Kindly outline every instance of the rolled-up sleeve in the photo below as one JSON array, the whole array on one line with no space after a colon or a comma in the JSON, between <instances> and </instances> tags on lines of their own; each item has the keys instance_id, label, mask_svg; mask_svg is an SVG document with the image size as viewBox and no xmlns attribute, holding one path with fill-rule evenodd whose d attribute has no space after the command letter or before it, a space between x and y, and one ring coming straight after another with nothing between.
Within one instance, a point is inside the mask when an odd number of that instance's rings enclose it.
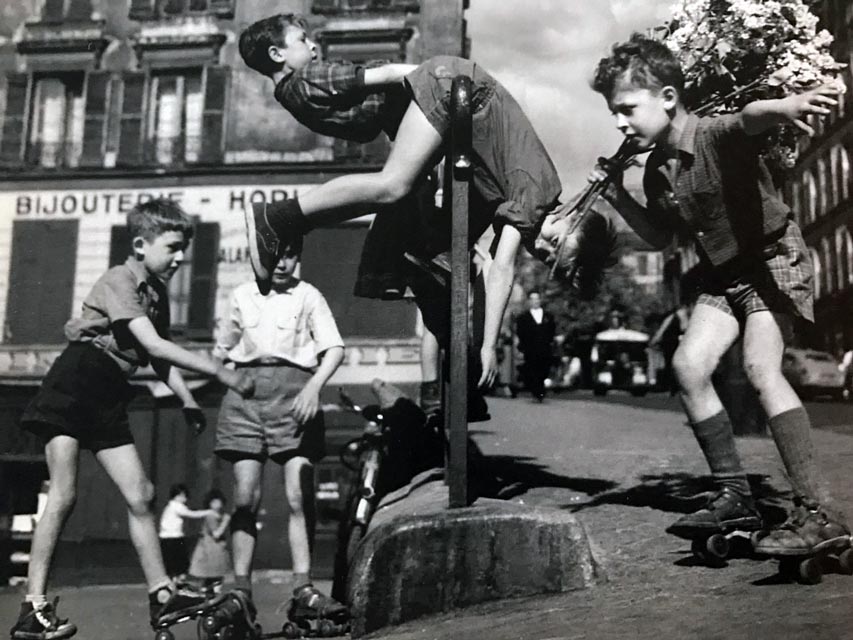
<instances>
[{"instance_id":1,"label":"rolled-up sleeve","mask_svg":"<svg viewBox=\"0 0 853 640\"><path fill-rule=\"evenodd\" d=\"M507 199L496 207L495 216L495 226L496 230L505 225L516 227L523 237L528 237L534 233L538 226L539 220L551 210L556 203L556 199L559 194L559 190L547 189L537 180L527 172L521 169L516 169L508 173L508 188Z\"/></svg>"},{"instance_id":2,"label":"rolled-up sleeve","mask_svg":"<svg viewBox=\"0 0 853 640\"><path fill-rule=\"evenodd\" d=\"M344 345L333 315L323 295L315 289L310 298L306 300L308 324L315 346L317 356L333 347L343 347Z\"/></svg>"}]
</instances>

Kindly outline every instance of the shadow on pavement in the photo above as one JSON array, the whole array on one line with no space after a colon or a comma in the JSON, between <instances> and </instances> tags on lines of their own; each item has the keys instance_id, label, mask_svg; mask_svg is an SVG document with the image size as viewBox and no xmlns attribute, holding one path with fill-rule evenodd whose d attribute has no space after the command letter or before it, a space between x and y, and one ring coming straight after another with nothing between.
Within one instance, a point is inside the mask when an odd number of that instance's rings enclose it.
<instances>
[{"instance_id":1,"label":"shadow on pavement","mask_svg":"<svg viewBox=\"0 0 853 640\"><path fill-rule=\"evenodd\" d=\"M583 504L570 506L573 511L579 511L605 504L615 504L636 507L649 507L661 511L677 513L690 513L702 507L715 490L714 480L711 476L699 476L682 472L677 473L649 474L642 476L640 484L615 491L608 491ZM765 522L771 525L784 521L786 512L783 502L789 494L778 490L768 482L768 476L749 474L748 478L753 494L758 502L758 507Z\"/></svg>"}]
</instances>

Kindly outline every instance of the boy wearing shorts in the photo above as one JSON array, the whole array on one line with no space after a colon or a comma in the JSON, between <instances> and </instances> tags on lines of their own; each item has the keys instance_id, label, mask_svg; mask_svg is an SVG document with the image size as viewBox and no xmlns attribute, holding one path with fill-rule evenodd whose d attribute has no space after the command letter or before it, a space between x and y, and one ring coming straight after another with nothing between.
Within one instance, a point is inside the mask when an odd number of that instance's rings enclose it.
<instances>
[{"instance_id":1,"label":"boy wearing shorts","mask_svg":"<svg viewBox=\"0 0 853 640\"><path fill-rule=\"evenodd\" d=\"M320 392L343 360L344 348L335 321L323 295L314 287L295 276L300 260L301 244L297 238L284 252L272 274L271 289L264 296L251 281L239 286L232 293L230 311L217 341L215 354L232 363L255 384L255 395L247 400L229 391L223 401L217 431L216 454L233 464L235 509L231 517L232 549L236 587L251 596L251 575L264 464L268 459L281 466L289 514L288 537L293 565L293 601L301 606L321 610L327 618L346 617L346 608L318 591L311 583L311 538L314 522L314 489L313 464L324 456L324 425L320 405Z\"/></svg>"},{"instance_id":2,"label":"boy wearing shorts","mask_svg":"<svg viewBox=\"0 0 853 640\"><path fill-rule=\"evenodd\" d=\"M64 329L69 343L46 375L40 389L21 417L22 427L44 438L50 483L45 510L34 533L28 575L28 592L10 637L21 640L38 637L47 640L71 637L76 631L75 625L57 616L55 604L46 600L47 580L56 544L76 498L76 476L80 449L90 449L127 502L130 536L139 557L148 587L151 626L169 624L204 602L202 594L172 582L165 570L151 505L154 489L143 468L129 428L127 406L134 393L127 379L140 367L149 364L182 402L188 422L202 428L201 412L177 367L213 376L239 394L251 394L251 382L241 374L227 369L209 358L186 350L169 340L169 306L166 284L181 264L193 230L191 220L177 204L162 198L138 204L127 216L133 253L124 264L109 269L96 283L84 302L82 316L69 320Z\"/></svg>"},{"instance_id":3,"label":"boy wearing shorts","mask_svg":"<svg viewBox=\"0 0 853 640\"><path fill-rule=\"evenodd\" d=\"M667 46L636 33L628 42L615 45L611 55L599 62L592 87L605 97L621 131L637 151L652 150L645 167L644 188L648 204L644 208L622 187L619 173L604 195L641 237L657 248L667 246L676 230L693 236L700 256L701 281L698 300L672 361L687 416L719 489L707 506L674 522L667 531L688 538L702 532L736 529L763 528L735 444L732 427L710 380L721 358L737 339L742 337L745 372L761 403L794 493L794 508L783 526L754 534L755 552L771 555L811 554L819 547L835 544L851 533L837 512L828 508L831 499L820 476L811 439L809 417L781 370L783 351L795 317L813 321L812 269L807 248L788 207L778 196L753 137L781 123L792 123L811 135L806 116L828 114L836 90L823 87L781 99L754 101L738 113L702 118L687 111L681 100L685 76ZM589 179L600 180L606 173L598 167Z\"/></svg>"},{"instance_id":4,"label":"boy wearing shorts","mask_svg":"<svg viewBox=\"0 0 853 640\"><path fill-rule=\"evenodd\" d=\"M251 260L259 289L266 290L283 245L328 222L352 218L371 206L395 204L414 191L441 158L442 145L450 126L449 95L453 77L464 74L473 79L473 187L468 230L472 243L491 225L497 235L492 247L493 259L486 281L483 339L479 355L479 386L491 386L497 374L496 341L514 277L516 253L522 244L546 263L556 265L556 273L574 278L576 264L592 270L602 258L600 251L584 251L584 246L600 246L601 242L583 243L578 252L579 237L592 235L602 237L611 230L602 216L587 216L568 244L573 249L557 253L557 243L575 226L567 207L559 206L560 182L548 154L517 102L496 80L472 61L448 56L436 57L420 65L389 65L373 68L315 62L316 48L306 35L303 21L293 15L280 15L257 22L240 35L240 52L246 64L273 80L277 100L299 120L316 131L342 137L393 130L395 142L382 171L338 177L296 198L272 203L253 203L245 209ZM385 252L434 255L449 248L449 221L433 220L415 234L415 242L430 240L420 247L402 246L398 239L386 239ZM448 327L447 306L432 295L419 302L427 328L445 343ZM402 83L407 100L397 98ZM389 86L393 98L382 93ZM404 215L397 208L391 215Z\"/></svg>"}]
</instances>

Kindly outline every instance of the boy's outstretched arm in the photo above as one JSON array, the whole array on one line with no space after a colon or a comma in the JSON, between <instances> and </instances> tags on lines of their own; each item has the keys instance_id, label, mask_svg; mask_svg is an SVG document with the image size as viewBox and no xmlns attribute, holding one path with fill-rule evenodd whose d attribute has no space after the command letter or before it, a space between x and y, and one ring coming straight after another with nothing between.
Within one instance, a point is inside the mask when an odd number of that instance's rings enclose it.
<instances>
[{"instance_id":1,"label":"boy's outstretched arm","mask_svg":"<svg viewBox=\"0 0 853 640\"><path fill-rule=\"evenodd\" d=\"M238 372L226 368L221 364L207 357L193 353L160 336L147 316L140 316L129 321L128 328L140 344L147 352L153 361L157 360L214 377L227 386L233 389L245 397L249 396L253 391L253 384Z\"/></svg>"},{"instance_id":2,"label":"boy's outstretched arm","mask_svg":"<svg viewBox=\"0 0 853 640\"><path fill-rule=\"evenodd\" d=\"M791 123L810 136L814 135L814 129L806 122L806 117L810 115L824 116L831 112L827 107L837 105L837 100L833 98L840 93L836 87L824 85L800 94L791 95L784 98L756 101L746 105L741 113L744 130L748 135L757 135L778 124Z\"/></svg>"},{"instance_id":3,"label":"boy's outstretched arm","mask_svg":"<svg viewBox=\"0 0 853 640\"><path fill-rule=\"evenodd\" d=\"M655 225L652 220L652 213L642 205L624 188L620 174L611 178L611 184L604 190L602 197L612 206L639 237L653 248L659 250L666 248L673 240L673 231L661 225ZM607 174L598 164L589 175L588 182L594 183L606 178Z\"/></svg>"},{"instance_id":4,"label":"boy's outstretched arm","mask_svg":"<svg viewBox=\"0 0 853 640\"><path fill-rule=\"evenodd\" d=\"M498 372L496 346L504 313L511 291L514 280L515 262L521 239L521 233L514 227L505 224L501 230L494 257L485 280L485 306L483 338L480 354L482 373L478 383L479 387L490 387L495 381Z\"/></svg>"},{"instance_id":5,"label":"boy's outstretched arm","mask_svg":"<svg viewBox=\"0 0 853 640\"><path fill-rule=\"evenodd\" d=\"M402 82L404 77L416 69L418 65L398 63L391 63L375 67L369 67L364 69L364 86L371 86L387 84L394 84Z\"/></svg>"},{"instance_id":6,"label":"boy's outstretched arm","mask_svg":"<svg viewBox=\"0 0 853 640\"><path fill-rule=\"evenodd\" d=\"M343 360L344 354L344 348L340 346L331 347L323 352L319 365L316 371L293 401L292 408L294 415L299 423L303 424L314 417L319 409L319 395L325 385L337 369Z\"/></svg>"}]
</instances>

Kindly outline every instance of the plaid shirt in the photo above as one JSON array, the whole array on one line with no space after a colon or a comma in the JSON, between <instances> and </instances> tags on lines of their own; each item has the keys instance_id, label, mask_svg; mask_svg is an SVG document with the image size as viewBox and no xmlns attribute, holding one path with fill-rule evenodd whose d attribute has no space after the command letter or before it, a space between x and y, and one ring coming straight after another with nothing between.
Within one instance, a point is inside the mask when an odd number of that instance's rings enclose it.
<instances>
[{"instance_id":1,"label":"plaid shirt","mask_svg":"<svg viewBox=\"0 0 853 640\"><path fill-rule=\"evenodd\" d=\"M316 133L362 143L372 141L383 131L393 139L409 101L407 93L402 85L385 88L380 92L371 92L364 84L364 67L348 62L334 62L314 61L300 71L291 73L278 83L274 93L276 100L301 123ZM371 61L365 66L373 67L388 63L385 61Z\"/></svg>"},{"instance_id":2,"label":"plaid shirt","mask_svg":"<svg viewBox=\"0 0 853 640\"><path fill-rule=\"evenodd\" d=\"M712 265L721 265L738 256L760 255L769 237L775 240L783 232L791 211L778 196L769 173L758 155L755 139L745 134L739 113L713 117L690 115L677 146L676 166L672 176L668 170L664 154L654 149L647 160L644 177L644 188L653 222L659 220L662 227L685 229L695 240Z\"/></svg>"}]
</instances>

